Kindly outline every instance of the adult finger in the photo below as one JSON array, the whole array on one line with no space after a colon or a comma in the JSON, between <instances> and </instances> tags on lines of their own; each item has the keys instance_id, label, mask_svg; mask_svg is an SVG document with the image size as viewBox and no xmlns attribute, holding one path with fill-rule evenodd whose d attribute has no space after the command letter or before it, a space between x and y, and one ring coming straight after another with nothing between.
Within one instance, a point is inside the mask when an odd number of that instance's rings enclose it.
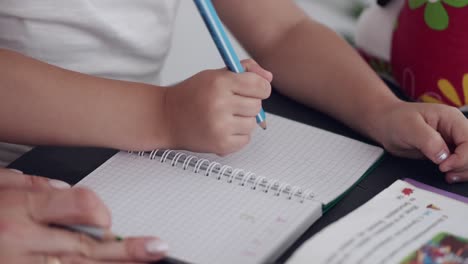
<instances>
[{"instance_id":1,"label":"adult finger","mask_svg":"<svg viewBox=\"0 0 468 264\"><path fill-rule=\"evenodd\" d=\"M234 113L236 115L246 117L254 117L260 112L261 108L261 101L257 99L239 96L236 96L233 101Z\"/></svg>"},{"instance_id":2,"label":"adult finger","mask_svg":"<svg viewBox=\"0 0 468 264\"><path fill-rule=\"evenodd\" d=\"M146 262L159 260L165 257L169 249L168 244L157 238L148 237L144 238L127 238L120 242L109 242L98 244L92 253L91 257L94 259L118 261L133 261Z\"/></svg>"},{"instance_id":3,"label":"adult finger","mask_svg":"<svg viewBox=\"0 0 468 264\"><path fill-rule=\"evenodd\" d=\"M46 257L42 257L42 262L35 262L33 263L46 264L141 264L141 262L125 262L105 261L101 261L95 260L80 256L44 256Z\"/></svg>"},{"instance_id":4,"label":"adult finger","mask_svg":"<svg viewBox=\"0 0 468 264\"><path fill-rule=\"evenodd\" d=\"M102 261L126 261L145 262L156 261L163 258L166 254L169 248L167 244L159 239L154 237L128 238L121 241L99 241L94 239L83 233L76 233L49 227L38 227L35 232L31 232L28 241L42 241L42 243L25 242L31 244L27 246L31 248L33 253L61 256L71 255L84 257L90 259ZM45 237L48 239L43 239Z\"/></svg>"},{"instance_id":5,"label":"adult finger","mask_svg":"<svg viewBox=\"0 0 468 264\"><path fill-rule=\"evenodd\" d=\"M246 72L251 72L256 74L260 76L266 80L271 83L273 78L273 74L260 66L255 60L251 59L244 59L246 60L242 60L241 63L245 69Z\"/></svg>"},{"instance_id":6,"label":"adult finger","mask_svg":"<svg viewBox=\"0 0 468 264\"><path fill-rule=\"evenodd\" d=\"M37 255L32 256L18 256L10 257L6 258L0 257L1 263L29 264L33 263L36 264L95 264L142 264L137 262L107 262L97 261L78 256L55 256Z\"/></svg>"},{"instance_id":7,"label":"adult finger","mask_svg":"<svg viewBox=\"0 0 468 264\"><path fill-rule=\"evenodd\" d=\"M53 179L50 179L43 177L27 175L23 174L21 171L9 169L0 168L0 188L18 188L30 190L47 190L53 188L63 189L70 188L70 185L65 182Z\"/></svg>"},{"instance_id":8,"label":"adult finger","mask_svg":"<svg viewBox=\"0 0 468 264\"><path fill-rule=\"evenodd\" d=\"M56 224L71 225L73 224L88 225L99 227L106 227L110 226L111 219L109 210L97 196L93 191L83 188L71 188L73 189L42 192L26 192L27 206L24 210L28 210L27 214L36 222L46 224Z\"/></svg>"},{"instance_id":9,"label":"adult finger","mask_svg":"<svg viewBox=\"0 0 468 264\"><path fill-rule=\"evenodd\" d=\"M22 256L16 255L12 255L10 256L0 256L0 263L6 263L23 264L27 264L36 263L41 264L45 263L50 264L56 264L52 262L45 262L46 258L43 256L30 256L20 255Z\"/></svg>"},{"instance_id":10,"label":"adult finger","mask_svg":"<svg viewBox=\"0 0 468 264\"><path fill-rule=\"evenodd\" d=\"M235 79L237 82L232 86L232 90L235 94L246 97L251 97L259 99L266 99L270 96L271 92L271 84L267 81L261 77L254 73L246 72L247 73L238 74Z\"/></svg>"}]
</instances>

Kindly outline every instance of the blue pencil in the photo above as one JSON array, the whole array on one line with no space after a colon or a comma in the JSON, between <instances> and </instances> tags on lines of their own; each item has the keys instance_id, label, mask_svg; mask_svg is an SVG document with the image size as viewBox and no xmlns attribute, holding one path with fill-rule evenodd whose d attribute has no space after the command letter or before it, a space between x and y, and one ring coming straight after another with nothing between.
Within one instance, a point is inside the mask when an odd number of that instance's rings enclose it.
<instances>
[{"instance_id":1,"label":"blue pencil","mask_svg":"<svg viewBox=\"0 0 468 264\"><path fill-rule=\"evenodd\" d=\"M246 71L241 64L239 59L233 48L231 43L227 36L223 26L211 1L212 0L194 0L195 4L207 27L220 53L225 64L229 70L236 73L241 73ZM266 116L264 110L262 108L256 118L257 123L264 129L266 129Z\"/></svg>"}]
</instances>

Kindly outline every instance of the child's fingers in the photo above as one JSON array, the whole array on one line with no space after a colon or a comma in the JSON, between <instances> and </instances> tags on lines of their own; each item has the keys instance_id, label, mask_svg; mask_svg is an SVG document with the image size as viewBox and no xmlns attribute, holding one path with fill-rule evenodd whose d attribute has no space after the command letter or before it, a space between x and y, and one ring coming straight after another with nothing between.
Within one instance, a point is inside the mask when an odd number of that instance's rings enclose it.
<instances>
[{"instance_id":1,"label":"child's fingers","mask_svg":"<svg viewBox=\"0 0 468 264\"><path fill-rule=\"evenodd\" d=\"M250 72L258 74L260 76L266 80L271 83L273 78L273 74L270 72L262 68L257 62L252 59L245 59L247 60L242 60L241 62L244 67L246 72Z\"/></svg>"},{"instance_id":2,"label":"child's fingers","mask_svg":"<svg viewBox=\"0 0 468 264\"><path fill-rule=\"evenodd\" d=\"M468 168L463 169L465 170L453 171L446 173L445 178L448 183L449 183L468 182Z\"/></svg>"},{"instance_id":3,"label":"child's fingers","mask_svg":"<svg viewBox=\"0 0 468 264\"><path fill-rule=\"evenodd\" d=\"M229 154L237 151L241 149L250 142L250 135L231 135L233 136L229 137L228 142L224 144L221 148L216 151L216 154L220 156L225 156Z\"/></svg>"},{"instance_id":4,"label":"child's fingers","mask_svg":"<svg viewBox=\"0 0 468 264\"><path fill-rule=\"evenodd\" d=\"M235 97L233 103L234 107L234 111L233 113L238 116L249 117L254 117L260 112L261 106L261 101L257 99L238 96Z\"/></svg>"},{"instance_id":5,"label":"child's fingers","mask_svg":"<svg viewBox=\"0 0 468 264\"><path fill-rule=\"evenodd\" d=\"M453 154L446 160L440 164L439 169L443 172L447 172L453 170L457 170L466 167L468 167L468 142L464 143L460 144L462 145L457 146Z\"/></svg>"},{"instance_id":6,"label":"child's fingers","mask_svg":"<svg viewBox=\"0 0 468 264\"><path fill-rule=\"evenodd\" d=\"M257 126L256 119L253 117L242 117L238 116L234 119L233 124L235 128L234 134L237 135L250 135L254 130Z\"/></svg>"},{"instance_id":7,"label":"child's fingers","mask_svg":"<svg viewBox=\"0 0 468 264\"><path fill-rule=\"evenodd\" d=\"M245 146L250 142L251 136L249 135L234 135L231 137L232 149L231 153L234 152L235 152L241 149Z\"/></svg>"},{"instance_id":8,"label":"child's fingers","mask_svg":"<svg viewBox=\"0 0 468 264\"><path fill-rule=\"evenodd\" d=\"M447 145L441 135L423 120L421 119L417 119L414 124L406 135L404 135L408 138L404 141L411 142L413 146L420 150L425 156L436 164L439 164L448 158L450 153Z\"/></svg>"},{"instance_id":9,"label":"child's fingers","mask_svg":"<svg viewBox=\"0 0 468 264\"><path fill-rule=\"evenodd\" d=\"M451 145L455 147L453 153L448 159L441 163L439 169L443 172L448 172L460 170L468 166L468 122L464 115L457 109L450 108L443 112L446 118L440 120L438 127L442 134L451 141Z\"/></svg>"},{"instance_id":10,"label":"child's fingers","mask_svg":"<svg viewBox=\"0 0 468 264\"><path fill-rule=\"evenodd\" d=\"M232 90L235 94L246 97L250 97L260 99L265 99L269 97L271 92L271 85L269 82L255 74L247 72L247 73L240 74L236 76L237 84L232 86Z\"/></svg>"}]
</instances>

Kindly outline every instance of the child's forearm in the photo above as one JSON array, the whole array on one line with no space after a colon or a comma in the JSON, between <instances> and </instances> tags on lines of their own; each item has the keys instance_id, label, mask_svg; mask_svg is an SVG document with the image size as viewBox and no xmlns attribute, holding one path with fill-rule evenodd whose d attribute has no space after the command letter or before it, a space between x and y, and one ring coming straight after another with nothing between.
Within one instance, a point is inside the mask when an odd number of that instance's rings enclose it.
<instances>
[{"instance_id":1,"label":"child's forearm","mask_svg":"<svg viewBox=\"0 0 468 264\"><path fill-rule=\"evenodd\" d=\"M112 80L95 77L61 69L21 55L11 51L0 49L0 106L0 141L27 144L80 145L110 147L122 149L141 150L146 150L158 147L168 147L170 143L169 134L166 124L166 116L164 112L164 102L165 92L163 88L143 84Z\"/></svg>"},{"instance_id":2,"label":"child's forearm","mask_svg":"<svg viewBox=\"0 0 468 264\"><path fill-rule=\"evenodd\" d=\"M267 51L258 52L257 60L266 68L274 73L274 85L281 92L295 99L329 114L356 129L374 138L376 132L373 126L378 115L384 113L386 108L391 105L400 102L378 77L349 45L332 31L317 23L312 22L307 19L292 28Z\"/></svg>"}]
</instances>

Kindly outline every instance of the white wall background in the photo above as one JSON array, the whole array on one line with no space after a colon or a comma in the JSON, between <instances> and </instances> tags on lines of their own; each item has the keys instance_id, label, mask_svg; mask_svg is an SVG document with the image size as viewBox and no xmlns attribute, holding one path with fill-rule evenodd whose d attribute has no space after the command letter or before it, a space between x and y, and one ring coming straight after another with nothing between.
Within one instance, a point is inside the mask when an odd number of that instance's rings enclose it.
<instances>
[{"instance_id":1,"label":"white wall background","mask_svg":"<svg viewBox=\"0 0 468 264\"><path fill-rule=\"evenodd\" d=\"M224 67L223 62L200 17L192 1L186 0L182 0L177 16L176 23L172 46L164 68L161 74L162 85L166 85L178 82L191 76L196 73L205 69ZM307 14L337 31L352 35L354 31L355 22L351 17L347 16L345 11L349 9L354 1L363 1L361 0L296 0L299 6L303 8ZM235 40L231 37L234 47L241 59L249 57L246 53Z\"/></svg>"}]
</instances>

